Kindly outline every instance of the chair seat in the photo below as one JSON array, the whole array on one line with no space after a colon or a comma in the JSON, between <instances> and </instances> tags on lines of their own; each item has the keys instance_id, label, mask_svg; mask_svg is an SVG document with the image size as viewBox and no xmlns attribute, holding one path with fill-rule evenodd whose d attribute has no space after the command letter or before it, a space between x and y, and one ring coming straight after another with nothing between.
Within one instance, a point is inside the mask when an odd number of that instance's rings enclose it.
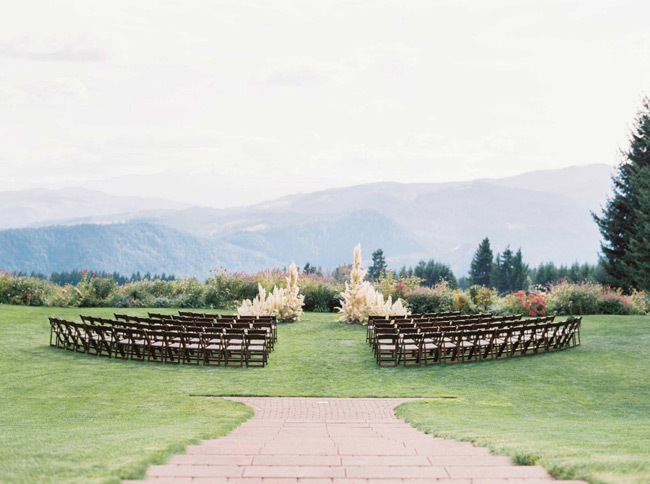
<instances>
[{"instance_id":1,"label":"chair seat","mask_svg":"<svg viewBox=\"0 0 650 484\"><path fill-rule=\"evenodd\" d=\"M380 343L379 348L381 351L392 351L396 350L396 345L386 344L381 344Z\"/></svg>"}]
</instances>

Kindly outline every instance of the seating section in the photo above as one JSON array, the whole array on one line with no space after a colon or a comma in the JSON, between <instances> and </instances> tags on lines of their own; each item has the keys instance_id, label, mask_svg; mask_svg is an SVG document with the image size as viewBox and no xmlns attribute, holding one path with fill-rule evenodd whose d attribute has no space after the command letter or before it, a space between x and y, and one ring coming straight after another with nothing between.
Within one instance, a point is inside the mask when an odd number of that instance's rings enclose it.
<instances>
[{"instance_id":1,"label":"seating section","mask_svg":"<svg viewBox=\"0 0 650 484\"><path fill-rule=\"evenodd\" d=\"M401 363L405 366L413 366L481 361L531 355L556 351L579 345L581 318L572 318L559 322L554 322L554 316L550 316L522 319L522 315L502 316L497 317L490 314L465 315L450 313L415 314L400 318L371 317L367 329L367 342L372 346L378 366L396 366Z\"/></svg>"},{"instance_id":2,"label":"seating section","mask_svg":"<svg viewBox=\"0 0 650 484\"><path fill-rule=\"evenodd\" d=\"M250 367L255 366L265 367L277 341L277 321L275 317L251 317L183 312L176 315L149 313L148 318L115 313L115 319L81 315L81 323L49 317L51 330L50 345L72 351L103 357L174 364Z\"/></svg>"}]
</instances>

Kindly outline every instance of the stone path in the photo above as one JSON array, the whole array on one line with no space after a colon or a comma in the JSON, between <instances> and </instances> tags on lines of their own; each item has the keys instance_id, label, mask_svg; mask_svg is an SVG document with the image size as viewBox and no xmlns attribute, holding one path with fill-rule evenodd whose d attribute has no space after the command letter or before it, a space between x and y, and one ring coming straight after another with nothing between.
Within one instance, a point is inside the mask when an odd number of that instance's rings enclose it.
<instances>
[{"instance_id":1,"label":"stone path","mask_svg":"<svg viewBox=\"0 0 650 484\"><path fill-rule=\"evenodd\" d=\"M149 482L160 484L202 483L207 484L237 483L246 484L293 484L297 483L318 484L391 484L395 483L414 484L439 482L449 484L547 484L554 481L543 468L536 466L514 466L508 457L491 456L486 448L473 447L470 443L434 438L417 430L394 416L393 407L413 399L347 398L234 398L230 398L255 408L255 416L225 437L188 447L186 455L174 455L168 465L150 466L147 481L124 481L130 484ZM561 481L565 484L579 481Z\"/></svg>"}]
</instances>

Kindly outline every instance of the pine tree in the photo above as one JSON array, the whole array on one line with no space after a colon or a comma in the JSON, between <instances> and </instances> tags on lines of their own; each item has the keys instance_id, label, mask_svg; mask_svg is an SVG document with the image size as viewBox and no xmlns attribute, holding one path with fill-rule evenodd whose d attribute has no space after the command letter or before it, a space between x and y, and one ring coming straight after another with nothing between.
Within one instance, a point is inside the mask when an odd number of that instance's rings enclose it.
<instances>
[{"instance_id":1,"label":"pine tree","mask_svg":"<svg viewBox=\"0 0 650 484\"><path fill-rule=\"evenodd\" d=\"M638 208L635 213L636 222L629 246L630 254L629 270L635 287L642 290L650 290L650 166L645 166L639 170L637 181L639 191L638 204Z\"/></svg>"},{"instance_id":2,"label":"pine tree","mask_svg":"<svg viewBox=\"0 0 650 484\"><path fill-rule=\"evenodd\" d=\"M372 253L372 259L373 263L368 269L368 279L372 281L376 281L386 272L387 266L383 251L382 249L378 249Z\"/></svg>"},{"instance_id":3,"label":"pine tree","mask_svg":"<svg viewBox=\"0 0 650 484\"><path fill-rule=\"evenodd\" d=\"M522 251L519 248L515 254L508 245L502 254L497 254L493 267L491 276L492 286L496 288L498 292L503 294L528 288L528 267L523 261Z\"/></svg>"},{"instance_id":4,"label":"pine tree","mask_svg":"<svg viewBox=\"0 0 650 484\"><path fill-rule=\"evenodd\" d=\"M513 259L512 266L512 270L511 291L527 290L529 286L528 279L529 268L523 261L523 257L521 249L518 249Z\"/></svg>"},{"instance_id":5,"label":"pine tree","mask_svg":"<svg viewBox=\"0 0 650 484\"><path fill-rule=\"evenodd\" d=\"M608 200L601 216L593 215L604 240L601 244L601 260L605 275L605 283L628 289L635 287L640 288L648 287L646 275L650 269L648 262L648 244L642 233L646 230L648 210L643 207L646 203L650 163L650 99L645 98L630 137L630 145L627 151L621 153L622 159L613 178L614 196Z\"/></svg>"},{"instance_id":6,"label":"pine tree","mask_svg":"<svg viewBox=\"0 0 650 484\"><path fill-rule=\"evenodd\" d=\"M469 277L470 284L475 285L479 285L487 287L491 287L491 276L493 261L493 253L490 246L489 238L486 237L479 245L472 259Z\"/></svg>"},{"instance_id":7,"label":"pine tree","mask_svg":"<svg viewBox=\"0 0 650 484\"><path fill-rule=\"evenodd\" d=\"M457 280L451 268L446 264L438 262L431 258L428 262L421 260L412 272L414 276L418 277L423 280L422 284L426 286L433 286L443 281L443 280L448 282L450 287L455 289L458 285Z\"/></svg>"}]
</instances>

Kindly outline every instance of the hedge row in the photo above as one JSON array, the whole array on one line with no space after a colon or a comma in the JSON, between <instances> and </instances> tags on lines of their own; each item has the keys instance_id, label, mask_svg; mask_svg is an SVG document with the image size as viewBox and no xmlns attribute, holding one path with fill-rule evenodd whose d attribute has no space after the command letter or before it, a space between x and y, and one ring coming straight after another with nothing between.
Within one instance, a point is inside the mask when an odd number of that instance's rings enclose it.
<instances>
[{"instance_id":1,"label":"hedge row","mask_svg":"<svg viewBox=\"0 0 650 484\"><path fill-rule=\"evenodd\" d=\"M223 271L216 273L205 282L192 279L141 281L118 286L113 279L97 277L87 271L77 285L58 286L46 280L23 276L17 277L0 270L0 303L36 306L85 307L110 307L207 308L234 309L241 300L254 298L260 285L269 290L275 285L284 286L284 275L278 271L269 271L251 275L230 273ZM432 287L421 287L415 278L401 279L389 276L376 284L385 296L400 297L406 301L411 311L416 313L459 310L469 314L488 311L498 314L523 312L527 315L554 314L647 314L650 310L650 298L644 292L635 292L626 295L619 291L595 284L572 284L564 282L546 287L530 294L522 291L501 297L493 289L473 285L466 291L451 288L444 282ZM339 296L345 286L311 275L301 275L299 286L305 297L304 311L321 312L335 312L340 303Z\"/></svg>"}]
</instances>

